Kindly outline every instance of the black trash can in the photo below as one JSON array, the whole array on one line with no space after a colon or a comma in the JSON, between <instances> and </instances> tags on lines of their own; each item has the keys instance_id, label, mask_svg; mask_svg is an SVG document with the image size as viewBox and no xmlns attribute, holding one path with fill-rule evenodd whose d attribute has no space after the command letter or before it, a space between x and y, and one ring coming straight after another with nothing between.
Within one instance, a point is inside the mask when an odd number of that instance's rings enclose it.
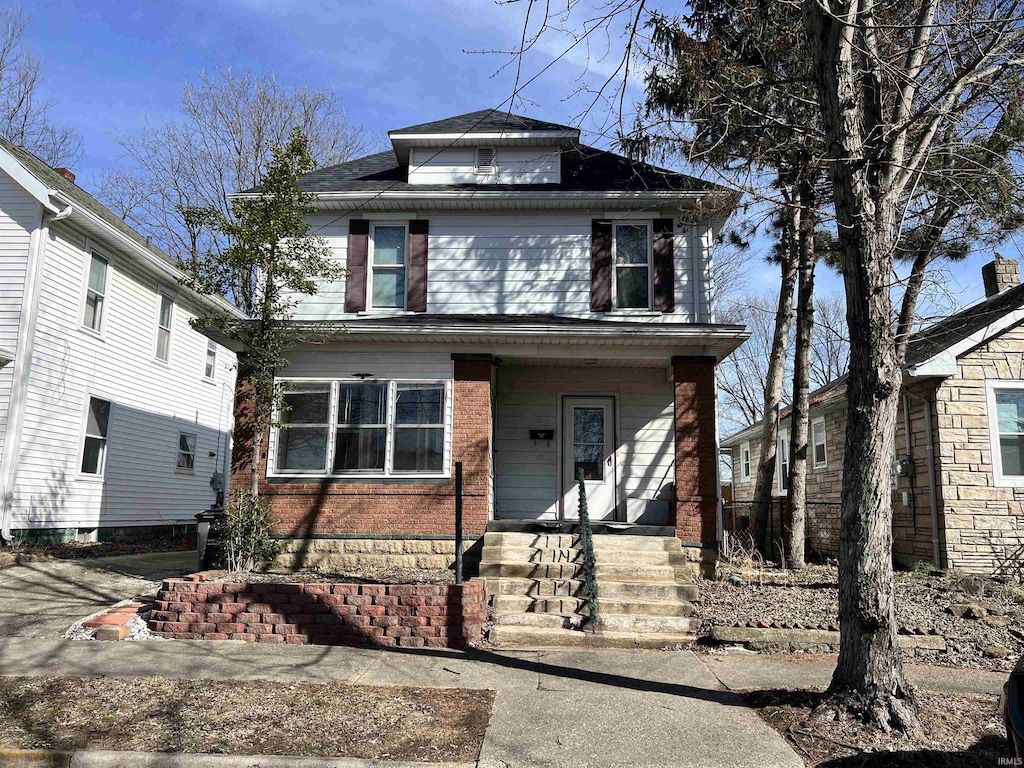
<instances>
[{"instance_id":1,"label":"black trash can","mask_svg":"<svg viewBox=\"0 0 1024 768\"><path fill-rule=\"evenodd\" d=\"M198 570L208 570L212 568L214 563L219 562L222 548L217 536L218 522L223 519L225 513L223 508L215 506L196 514L197 532Z\"/></svg>"}]
</instances>

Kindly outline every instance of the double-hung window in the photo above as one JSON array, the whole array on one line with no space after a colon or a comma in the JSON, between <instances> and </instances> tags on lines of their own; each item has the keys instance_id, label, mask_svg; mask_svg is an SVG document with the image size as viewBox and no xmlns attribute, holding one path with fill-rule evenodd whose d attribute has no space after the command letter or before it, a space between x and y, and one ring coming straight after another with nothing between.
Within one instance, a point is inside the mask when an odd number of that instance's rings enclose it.
<instances>
[{"instance_id":1,"label":"double-hung window","mask_svg":"<svg viewBox=\"0 0 1024 768\"><path fill-rule=\"evenodd\" d=\"M216 369L217 344L211 338L208 342L205 359L204 378L211 381L215 379Z\"/></svg>"},{"instance_id":2,"label":"double-hung window","mask_svg":"<svg viewBox=\"0 0 1024 768\"><path fill-rule=\"evenodd\" d=\"M615 305L616 309L650 309L651 305L652 272L651 268L652 248L650 225L646 223L619 223L614 225L613 248L613 256L614 268L613 272Z\"/></svg>"},{"instance_id":3,"label":"double-hung window","mask_svg":"<svg viewBox=\"0 0 1024 768\"><path fill-rule=\"evenodd\" d=\"M196 444L197 438L195 434L179 433L176 470L184 472L193 472L195 464Z\"/></svg>"},{"instance_id":4,"label":"double-hung window","mask_svg":"<svg viewBox=\"0 0 1024 768\"><path fill-rule=\"evenodd\" d=\"M156 358L165 362L169 360L174 310L174 301L171 296L162 292L158 292L159 306L156 348Z\"/></svg>"},{"instance_id":5,"label":"double-hung window","mask_svg":"<svg viewBox=\"0 0 1024 768\"><path fill-rule=\"evenodd\" d=\"M405 224L376 224L371 226L370 249L370 309L406 309L407 230Z\"/></svg>"},{"instance_id":6,"label":"double-hung window","mask_svg":"<svg viewBox=\"0 0 1024 768\"><path fill-rule=\"evenodd\" d=\"M91 254L83 317L83 326L88 329L99 333L102 327L107 289L109 261L95 252Z\"/></svg>"},{"instance_id":7,"label":"double-hung window","mask_svg":"<svg viewBox=\"0 0 1024 768\"><path fill-rule=\"evenodd\" d=\"M747 481L751 479L751 451L749 443L742 443L740 451L740 480Z\"/></svg>"},{"instance_id":8,"label":"double-hung window","mask_svg":"<svg viewBox=\"0 0 1024 768\"><path fill-rule=\"evenodd\" d=\"M789 437L786 433L779 436L776 464L778 469L778 486L780 493L785 493L788 489L790 460L789 451Z\"/></svg>"},{"instance_id":9,"label":"double-hung window","mask_svg":"<svg viewBox=\"0 0 1024 768\"><path fill-rule=\"evenodd\" d=\"M274 469L275 473L329 476L378 476L437 475L444 471L447 403L447 388L444 382L421 382L364 380L351 381L287 383L277 427Z\"/></svg>"},{"instance_id":10,"label":"double-hung window","mask_svg":"<svg viewBox=\"0 0 1024 768\"><path fill-rule=\"evenodd\" d=\"M100 476L104 475L107 444L107 439L111 402L95 397L89 397L80 470L83 475Z\"/></svg>"},{"instance_id":11,"label":"double-hung window","mask_svg":"<svg viewBox=\"0 0 1024 768\"><path fill-rule=\"evenodd\" d=\"M1005 486L1024 486L1024 382L1010 384L999 381L1000 386L990 386L988 393L989 418L996 485Z\"/></svg>"},{"instance_id":12,"label":"double-hung window","mask_svg":"<svg viewBox=\"0 0 1024 768\"><path fill-rule=\"evenodd\" d=\"M820 417L812 421L813 468L824 468L827 464L825 417Z\"/></svg>"}]
</instances>

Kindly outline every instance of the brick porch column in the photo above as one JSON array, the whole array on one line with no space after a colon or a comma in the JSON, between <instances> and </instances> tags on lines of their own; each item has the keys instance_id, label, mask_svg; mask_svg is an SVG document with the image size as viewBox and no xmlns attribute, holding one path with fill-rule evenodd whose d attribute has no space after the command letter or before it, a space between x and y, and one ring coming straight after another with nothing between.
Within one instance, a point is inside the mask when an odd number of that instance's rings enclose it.
<instances>
[{"instance_id":1,"label":"brick porch column","mask_svg":"<svg viewBox=\"0 0 1024 768\"><path fill-rule=\"evenodd\" d=\"M716 546L717 528L716 518L718 497L715 380L715 358L701 356L672 357L674 389L675 483L675 522L677 538L710 549Z\"/></svg>"},{"instance_id":2,"label":"brick porch column","mask_svg":"<svg viewBox=\"0 0 1024 768\"><path fill-rule=\"evenodd\" d=\"M452 442L452 470L454 479L454 462L463 461L463 522L466 535L483 535L488 521L490 498L492 401L492 379L493 357L488 354L452 354L454 373L454 410Z\"/></svg>"}]
</instances>

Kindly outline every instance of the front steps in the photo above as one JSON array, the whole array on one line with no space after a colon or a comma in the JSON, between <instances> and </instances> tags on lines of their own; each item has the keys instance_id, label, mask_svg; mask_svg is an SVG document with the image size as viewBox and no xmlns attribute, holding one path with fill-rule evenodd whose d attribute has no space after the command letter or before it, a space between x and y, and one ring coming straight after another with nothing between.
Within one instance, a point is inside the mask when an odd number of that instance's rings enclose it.
<instances>
[{"instance_id":1,"label":"front steps","mask_svg":"<svg viewBox=\"0 0 1024 768\"><path fill-rule=\"evenodd\" d=\"M692 580L693 566L675 537L602 534L594 535L599 621L596 633L585 627L587 608L583 593L582 555L577 534L564 533L487 532L485 538L479 575L487 580L489 594L493 595L493 626L489 638L498 645L510 645L626 648L635 647L658 648L693 642L698 622L690 617L697 589Z\"/></svg>"}]
</instances>

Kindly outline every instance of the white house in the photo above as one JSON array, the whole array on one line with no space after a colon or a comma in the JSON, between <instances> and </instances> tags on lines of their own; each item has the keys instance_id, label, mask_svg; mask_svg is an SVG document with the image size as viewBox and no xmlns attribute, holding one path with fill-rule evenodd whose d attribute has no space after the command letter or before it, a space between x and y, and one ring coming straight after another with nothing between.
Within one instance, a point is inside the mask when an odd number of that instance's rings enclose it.
<instances>
[{"instance_id":1,"label":"white house","mask_svg":"<svg viewBox=\"0 0 1024 768\"><path fill-rule=\"evenodd\" d=\"M79 187L67 169L53 170L29 152L0 139L0 493L3 535L62 540L151 533L157 528L189 523L216 498L210 481L227 477L236 356L192 329L189 324L205 301L238 315L226 302L198 296L179 286L180 273L173 261Z\"/></svg>"}]
</instances>

